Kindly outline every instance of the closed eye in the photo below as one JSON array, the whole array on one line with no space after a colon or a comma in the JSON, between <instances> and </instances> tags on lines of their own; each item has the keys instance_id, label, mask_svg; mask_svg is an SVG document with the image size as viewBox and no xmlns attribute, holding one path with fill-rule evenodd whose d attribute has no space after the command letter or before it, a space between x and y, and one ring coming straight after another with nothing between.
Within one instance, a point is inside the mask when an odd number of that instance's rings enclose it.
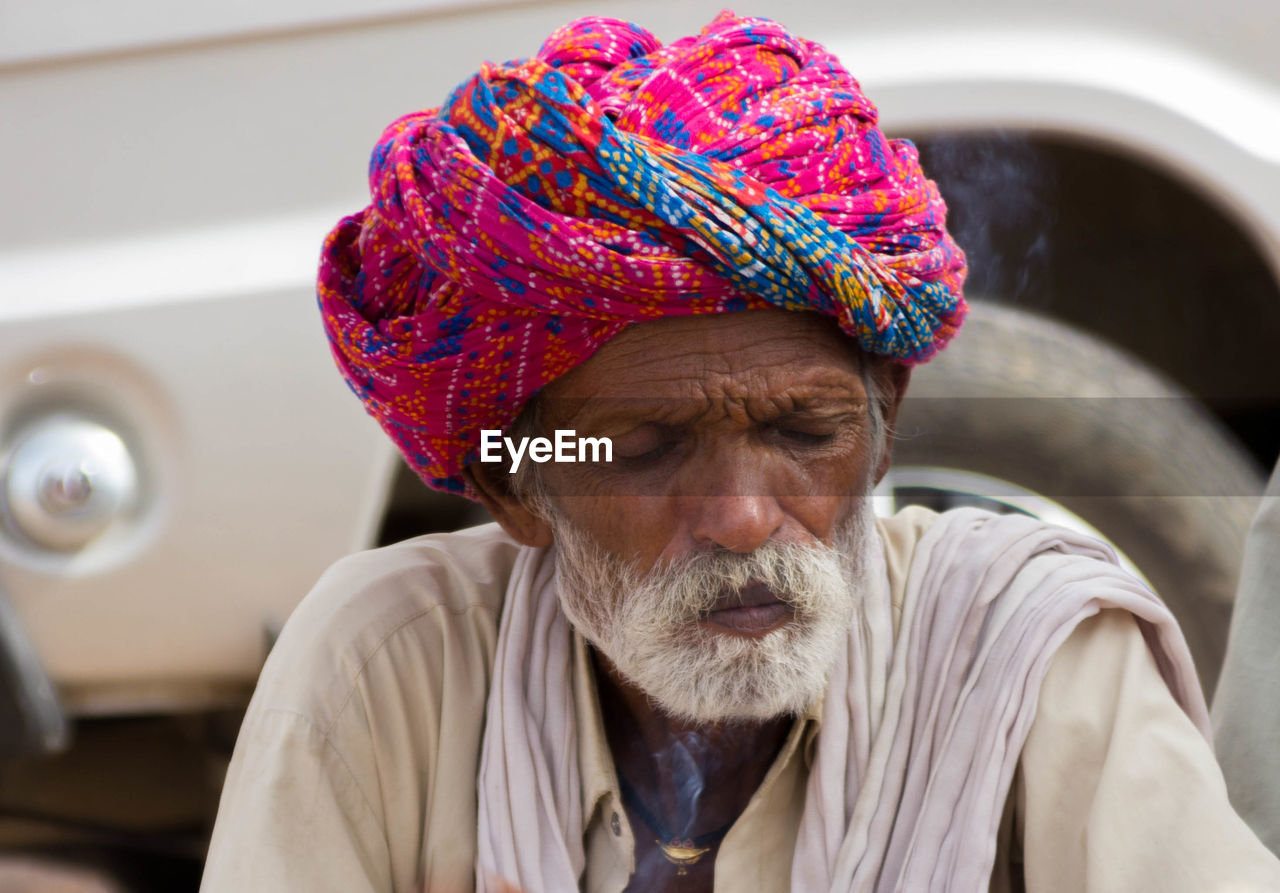
<instances>
[{"instance_id":1,"label":"closed eye","mask_svg":"<svg viewBox=\"0 0 1280 893\"><path fill-rule=\"evenodd\" d=\"M613 437L614 459L631 466L643 466L656 463L667 455L678 446L680 439L677 432L665 426L651 424L647 424L635 429L620 437Z\"/></svg>"},{"instance_id":2,"label":"closed eye","mask_svg":"<svg viewBox=\"0 0 1280 893\"><path fill-rule=\"evenodd\" d=\"M638 466L652 464L663 458L675 448L675 441L665 441L650 449L638 454L625 454L615 451L615 461L621 461L629 465Z\"/></svg>"},{"instance_id":3,"label":"closed eye","mask_svg":"<svg viewBox=\"0 0 1280 893\"><path fill-rule=\"evenodd\" d=\"M819 448L824 447L836 441L842 430L843 417L814 417L798 413L788 415L762 425L763 433L766 438L782 445L797 448Z\"/></svg>"},{"instance_id":4,"label":"closed eye","mask_svg":"<svg viewBox=\"0 0 1280 893\"><path fill-rule=\"evenodd\" d=\"M797 445L818 447L828 445L836 439L837 435L836 431L813 431L781 426L777 426L773 430L779 438Z\"/></svg>"}]
</instances>

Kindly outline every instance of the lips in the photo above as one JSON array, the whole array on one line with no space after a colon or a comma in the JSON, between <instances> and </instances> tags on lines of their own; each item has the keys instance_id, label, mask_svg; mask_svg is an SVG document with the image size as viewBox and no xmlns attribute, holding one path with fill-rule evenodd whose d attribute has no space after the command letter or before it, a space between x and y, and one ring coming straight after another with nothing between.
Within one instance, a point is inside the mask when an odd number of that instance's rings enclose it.
<instances>
[{"instance_id":1,"label":"lips","mask_svg":"<svg viewBox=\"0 0 1280 893\"><path fill-rule=\"evenodd\" d=\"M781 626L794 616L794 608L782 600L772 589L761 583L753 582L737 592L727 593L716 601L702 622L716 631L748 636L762 636Z\"/></svg>"}]
</instances>

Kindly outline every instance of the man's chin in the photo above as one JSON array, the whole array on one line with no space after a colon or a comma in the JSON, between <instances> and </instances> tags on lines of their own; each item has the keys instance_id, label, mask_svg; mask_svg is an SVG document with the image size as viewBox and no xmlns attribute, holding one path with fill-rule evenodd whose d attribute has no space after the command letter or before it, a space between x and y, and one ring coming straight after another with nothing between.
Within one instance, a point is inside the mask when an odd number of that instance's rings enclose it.
<instances>
[{"instance_id":1,"label":"man's chin","mask_svg":"<svg viewBox=\"0 0 1280 893\"><path fill-rule=\"evenodd\" d=\"M844 633L833 628L816 635L814 629L800 630L796 620L787 620L768 630L752 635L714 629L709 623L698 622L696 634L676 643L617 642L617 647L601 649L618 671L669 716L688 723L763 722L789 715L800 715L822 699Z\"/></svg>"}]
</instances>

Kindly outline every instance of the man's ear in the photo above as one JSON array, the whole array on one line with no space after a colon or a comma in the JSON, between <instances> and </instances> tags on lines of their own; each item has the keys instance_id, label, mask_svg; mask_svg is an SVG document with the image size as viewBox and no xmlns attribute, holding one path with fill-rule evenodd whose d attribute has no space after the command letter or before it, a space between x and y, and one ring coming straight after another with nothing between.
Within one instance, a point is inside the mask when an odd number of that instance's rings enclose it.
<instances>
[{"instance_id":1,"label":"man's ear","mask_svg":"<svg viewBox=\"0 0 1280 893\"><path fill-rule=\"evenodd\" d=\"M547 521L535 513L511 491L505 470L498 466L484 466L473 464L464 469L462 473L478 495L481 502L508 535L521 544L534 547L547 547L552 544L553 536L551 528Z\"/></svg>"},{"instance_id":2,"label":"man's ear","mask_svg":"<svg viewBox=\"0 0 1280 893\"><path fill-rule=\"evenodd\" d=\"M878 485L890 468L897 424L898 413L908 387L911 374L911 367L895 361L889 360L874 372L880 386L879 388L882 398L881 408L884 422L882 436L884 440L878 465L875 474L875 480Z\"/></svg>"}]
</instances>

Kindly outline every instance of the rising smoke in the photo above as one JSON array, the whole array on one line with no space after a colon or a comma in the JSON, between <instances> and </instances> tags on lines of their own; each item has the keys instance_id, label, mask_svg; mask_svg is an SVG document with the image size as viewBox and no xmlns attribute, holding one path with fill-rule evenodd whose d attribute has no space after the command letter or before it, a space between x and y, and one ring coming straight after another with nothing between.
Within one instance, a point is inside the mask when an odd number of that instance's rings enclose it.
<instances>
[{"instance_id":1,"label":"rising smoke","mask_svg":"<svg viewBox=\"0 0 1280 893\"><path fill-rule=\"evenodd\" d=\"M1033 307L1046 307L1052 299L1048 274L1056 215L1058 182L1043 150L1024 134L993 132L940 136L917 140L925 172L937 182L949 209L948 226L958 244L966 251L970 268L965 293L976 298Z\"/></svg>"}]
</instances>

